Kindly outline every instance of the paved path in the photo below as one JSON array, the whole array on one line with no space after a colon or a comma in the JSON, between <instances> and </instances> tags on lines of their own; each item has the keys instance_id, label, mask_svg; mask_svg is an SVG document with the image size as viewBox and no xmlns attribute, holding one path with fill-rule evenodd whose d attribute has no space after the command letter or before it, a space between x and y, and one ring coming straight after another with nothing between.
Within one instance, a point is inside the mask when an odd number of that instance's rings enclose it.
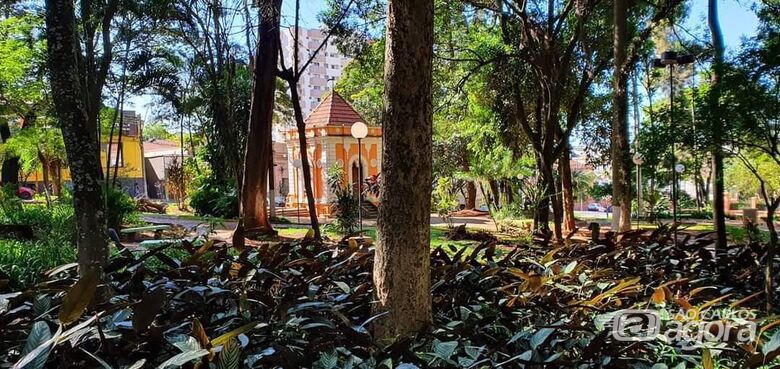
<instances>
[{"instance_id":1,"label":"paved path","mask_svg":"<svg viewBox=\"0 0 780 369\"><path fill-rule=\"evenodd\" d=\"M177 225L193 231L203 231L208 230L209 225L208 220L164 214L142 214L140 219L146 222L154 224L164 224ZM495 226L492 220L489 216L482 216L478 217L453 217L453 223L457 225L466 224L471 228L476 228L491 231L496 231ZM300 223L294 223L297 221L296 217L285 217L293 223L287 224L273 224L277 228L293 228L304 227L309 224L303 216ZM225 220L220 224L215 226L215 230L231 230L235 228L236 224L236 220ZM437 215L431 213L431 225L434 226L446 227L446 223ZM376 219L364 219L364 225L369 226L376 226ZM320 223L325 224L329 223L330 219L320 218Z\"/></svg>"}]
</instances>

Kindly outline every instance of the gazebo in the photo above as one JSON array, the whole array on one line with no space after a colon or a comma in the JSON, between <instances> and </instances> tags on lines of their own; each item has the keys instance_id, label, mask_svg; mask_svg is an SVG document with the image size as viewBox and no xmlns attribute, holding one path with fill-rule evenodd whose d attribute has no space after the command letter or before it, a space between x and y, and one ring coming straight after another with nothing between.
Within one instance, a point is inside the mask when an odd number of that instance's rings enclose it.
<instances>
[{"instance_id":1,"label":"gazebo","mask_svg":"<svg viewBox=\"0 0 780 369\"><path fill-rule=\"evenodd\" d=\"M350 129L353 123L364 120L356 110L334 91L327 95L305 120L308 156L312 177L312 186L318 215L329 215L330 211L329 191L325 176L328 168L338 163L342 165L346 176L352 186L356 186L362 178L377 174L381 171L382 135L381 127L369 126L367 137L361 140L362 174L360 172L358 162L358 140L352 137ZM302 169L297 168L292 164L300 158L299 141L297 129L290 129L285 133L288 153L288 171L291 181L287 203L289 207L305 208L307 204Z\"/></svg>"}]
</instances>

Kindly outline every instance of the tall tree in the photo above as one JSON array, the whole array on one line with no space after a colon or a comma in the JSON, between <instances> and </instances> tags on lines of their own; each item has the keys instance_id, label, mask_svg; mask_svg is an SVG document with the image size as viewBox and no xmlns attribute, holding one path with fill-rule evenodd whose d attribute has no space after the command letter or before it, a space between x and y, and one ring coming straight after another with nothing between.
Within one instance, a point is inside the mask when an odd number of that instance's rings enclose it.
<instances>
[{"instance_id":1,"label":"tall tree","mask_svg":"<svg viewBox=\"0 0 780 369\"><path fill-rule=\"evenodd\" d=\"M49 87L45 80L45 43L40 34L44 22L42 14L30 12L25 14L0 16L0 65L4 66L0 71L0 131L0 143L7 143L12 136L12 124L19 121L18 128L22 129L33 126L39 115L50 108ZM2 157L0 183L6 184L19 182L20 158L9 151Z\"/></svg>"},{"instance_id":2,"label":"tall tree","mask_svg":"<svg viewBox=\"0 0 780 369\"><path fill-rule=\"evenodd\" d=\"M726 256L727 238L725 225L724 182L724 168L723 164L724 158L722 137L724 133L723 121L719 114L720 104L720 80L723 73L725 48L721 29L718 17L718 7L717 0L709 0L708 21L714 54L710 82L710 100L712 141L711 151L712 155L712 185L713 207L713 219L716 237L716 243L715 248L719 272L722 278L726 276L727 260Z\"/></svg>"},{"instance_id":3,"label":"tall tree","mask_svg":"<svg viewBox=\"0 0 780 369\"><path fill-rule=\"evenodd\" d=\"M374 332L382 340L419 331L431 323L430 266L430 205L432 177L432 115L433 0L390 0L388 6L385 60L385 81L383 125L384 129L383 178L380 191L381 205L377 224L378 242L375 257L373 277L377 302L374 310L387 313L375 321Z\"/></svg>"},{"instance_id":4,"label":"tall tree","mask_svg":"<svg viewBox=\"0 0 780 369\"><path fill-rule=\"evenodd\" d=\"M320 240L321 236L312 182L311 167L308 157L306 127L298 91L298 84L305 71L330 40L334 33L334 29L338 29L348 14L355 0L348 0L344 6L340 7L335 18L328 22L330 28L320 44L305 61L301 63L299 50L300 44L299 34L300 6L300 0L295 0L295 13L293 41L293 63L288 69L284 63L284 57L280 58L282 67L278 75L288 83L299 141L299 152L309 215L315 238Z\"/></svg>"},{"instance_id":5,"label":"tall tree","mask_svg":"<svg viewBox=\"0 0 780 369\"><path fill-rule=\"evenodd\" d=\"M259 4L260 21L258 28L258 41L253 65L254 71L254 81L251 101L250 116L244 160L243 181L240 208L243 226L250 230L264 233L273 232L266 207L269 173L272 169L272 126L274 114L277 63L279 52L279 28L282 0L261 0Z\"/></svg>"},{"instance_id":6,"label":"tall tree","mask_svg":"<svg viewBox=\"0 0 780 369\"><path fill-rule=\"evenodd\" d=\"M613 1L613 79L611 140L610 144L612 175L613 194L612 198L613 204L620 207L618 230L623 232L631 229L631 158L629 142L628 103L628 79L636 64L642 47L655 29L662 21L670 17L680 10L681 0L670 0L657 7L652 7L633 5L627 1ZM640 23L645 25L640 28Z\"/></svg>"},{"instance_id":7,"label":"tall tree","mask_svg":"<svg viewBox=\"0 0 780 369\"><path fill-rule=\"evenodd\" d=\"M629 2L618 0L613 2L614 39L613 50L614 75L613 80L613 115L611 135L611 156L612 186L613 190L612 203L615 207L614 218L619 221L617 231L628 231L631 226L631 175L628 118L628 94L627 89L629 72L625 69L631 68L627 64L628 10Z\"/></svg>"},{"instance_id":8,"label":"tall tree","mask_svg":"<svg viewBox=\"0 0 780 369\"><path fill-rule=\"evenodd\" d=\"M90 123L89 108L91 101L90 91L86 88L84 68L80 48L73 0L46 0L46 32L48 43L48 65L52 90L57 92L53 95L53 101L64 139L73 186L73 195L76 220L79 273L85 275L95 273L101 276L108 257L104 203L102 201L101 174L97 137L97 126Z\"/></svg>"}]
</instances>

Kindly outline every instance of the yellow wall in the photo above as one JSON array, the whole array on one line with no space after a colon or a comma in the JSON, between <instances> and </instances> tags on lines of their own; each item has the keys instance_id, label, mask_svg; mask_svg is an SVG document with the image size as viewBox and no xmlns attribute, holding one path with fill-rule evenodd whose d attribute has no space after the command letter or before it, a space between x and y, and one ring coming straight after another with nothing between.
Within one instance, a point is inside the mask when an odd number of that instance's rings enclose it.
<instances>
[{"instance_id":1,"label":"yellow wall","mask_svg":"<svg viewBox=\"0 0 780 369\"><path fill-rule=\"evenodd\" d=\"M143 155L141 142L138 137L122 136L122 149L124 161L124 165L118 168L118 178L123 179L139 179L143 178ZM101 162L104 173L106 172L106 146L109 140L105 140L101 146ZM43 181L42 172L38 171L28 176L27 181L32 182L38 182ZM68 168L62 168L62 181L67 181L71 180ZM118 140L118 137L114 137L112 141L115 145ZM115 162L116 158L112 155L111 162ZM114 170L113 165L110 169L112 174Z\"/></svg>"}]
</instances>

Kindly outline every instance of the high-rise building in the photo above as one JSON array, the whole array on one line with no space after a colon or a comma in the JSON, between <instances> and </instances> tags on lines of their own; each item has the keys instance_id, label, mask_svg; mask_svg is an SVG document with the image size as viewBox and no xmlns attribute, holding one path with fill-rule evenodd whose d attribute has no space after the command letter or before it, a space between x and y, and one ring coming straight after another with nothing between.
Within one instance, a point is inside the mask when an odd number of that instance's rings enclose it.
<instances>
[{"instance_id":1,"label":"high-rise building","mask_svg":"<svg viewBox=\"0 0 780 369\"><path fill-rule=\"evenodd\" d=\"M298 86L302 111L305 119L320 102L322 94L326 91L332 89L350 59L339 52L334 42L329 42L321 48L317 55L308 66L301 77ZM325 40L326 34L318 29L311 29L299 28L299 67L304 65ZM290 67L294 64L295 27L282 28L281 35L281 45L284 57L285 66Z\"/></svg>"}]
</instances>

